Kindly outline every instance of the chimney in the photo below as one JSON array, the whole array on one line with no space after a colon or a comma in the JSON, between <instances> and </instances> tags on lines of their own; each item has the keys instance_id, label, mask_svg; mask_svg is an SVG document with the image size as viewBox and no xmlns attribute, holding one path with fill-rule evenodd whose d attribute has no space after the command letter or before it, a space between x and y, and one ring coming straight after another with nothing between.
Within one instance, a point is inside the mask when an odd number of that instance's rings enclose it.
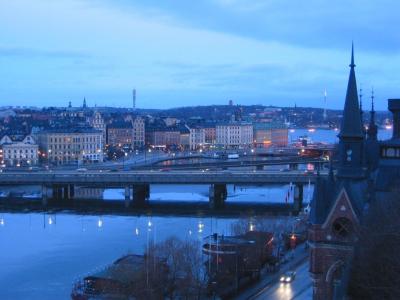
<instances>
[{"instance_id":1,"label":"chimney","mask_svg":"<svg viewBox=\"0 0 400 300\"><path fill-rule=\"evenodd\" d=\"M393 116L393 134L392 138L395 139L400 139L400 99L389 99L388 102L388 109L392 112Z\"/></svg>"}]
</instances>

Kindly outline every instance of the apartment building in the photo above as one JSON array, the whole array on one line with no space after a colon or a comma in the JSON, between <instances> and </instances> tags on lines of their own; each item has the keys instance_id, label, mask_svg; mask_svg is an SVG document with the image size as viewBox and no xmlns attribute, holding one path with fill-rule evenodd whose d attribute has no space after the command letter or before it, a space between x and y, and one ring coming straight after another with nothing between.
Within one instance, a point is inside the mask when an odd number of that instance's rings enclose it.
<instances>
[{"instance_id":1,"label":"apartment building","mask_svg":"<svg viewBox=\"0 0 400 300\"><path fill-rule=\"evenodd\" d=\"M81 128L72 128L48 129L42 131L37 134L37 138L41 155L43 160L49 163L60 165L63 164L73 164L103 162L103 133L99 130L88 127L83 127Z\"/></svg>"},{"instance_id":2,"label":"apartment building","mask_svg":"<svg viewBox=\"0 0 400 300\"><path fill-rule=\"evenodd\" d=\"M31 165L36 165L38 162L38 146L34 138L30 135L28 135L23 138L13 137L6 135L0 139L0 160L2 165L12 166Z\"/></svg>"},{"instance_id":3,"label":"apartment building","mask_svg":"<svg viewBox=\"0 0 400 300\"><path fill-rule=\"evenodd\" d=\"M253 126L251 123L243 122L231 122L227 123L216 124L216 144L222 146L226 148L241 148L250 147L253 142Z\"/></svg>"}]
</instances>

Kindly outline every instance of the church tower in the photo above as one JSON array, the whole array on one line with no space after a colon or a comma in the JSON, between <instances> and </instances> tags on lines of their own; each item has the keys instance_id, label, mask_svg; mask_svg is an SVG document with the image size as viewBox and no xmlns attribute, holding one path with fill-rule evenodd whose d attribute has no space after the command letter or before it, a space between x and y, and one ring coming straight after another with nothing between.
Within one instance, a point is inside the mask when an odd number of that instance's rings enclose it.
<instances>
[{"instance_id":1,"label":"church tower","mask_svg":"<svg viewBox=\"0 0 400 300\"><path fill-rule=\"evenodd\" d=\"M329 178L318 178L315 184L314 195L311 203L309 235L308 240L310 247L310 274L313 281L313 300L325 300L342 299L339 294L346 290L345 287L351 258L354 254L354 244L357 239L361 215L364 210L367 186L365 163L365 134L362 124L362 117L358 99L355 72L354 51L352 46L350 70L342 121L339 137L339 160L336 177L331 169Z\"/></svg>"},{"instance_id":2,"label":"church tower","mask_svg":"<svg viewBox=\"0 0 400 300\"><path fill-rule=\"evenodd\" d=\"M347 178L360 178L364 177L364 143L365 137L361 117L361 113L358 100L357 86L355 74L354 53L354 48L352 44L350 71L342 120L341 126L341 130L338 136L339 138L339 160L338 177Z\"/></svg>"}]
</instances>

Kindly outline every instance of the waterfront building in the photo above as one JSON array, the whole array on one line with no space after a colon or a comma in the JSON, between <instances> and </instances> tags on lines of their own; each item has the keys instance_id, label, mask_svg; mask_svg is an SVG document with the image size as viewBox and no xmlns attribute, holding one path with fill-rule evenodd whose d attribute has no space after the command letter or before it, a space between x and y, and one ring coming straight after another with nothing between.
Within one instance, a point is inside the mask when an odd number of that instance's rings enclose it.
<instances>
[{"instance_id":1,"label":"waterfront building","mask_svg":"<svg viewBox=\"0 0 400 300\"><path fill-rule=\"evenodd\" d=\"M204 128L205 134L205 143L210 144L215 144L216 142L216 128L215 124L205 124Z\"/></svg>"},{"instance_id":2,"label":"waterfront building","mask_svg":"<svg viewBox=\"0 0 400 300\"><path fill-rule=\"evenodd\" d=\"M180 141L179 145L181 149L185 149L186 150L190 148L190 130L187 126L182 124L183 125L177 126L179 127L180 135Z\"/></svg>"},{"instance_id":3,"label":"waterfront building","mask_svg":"<svg viewBox=\"0 0 400 300\"><path fill-rule=\"evenodd\" d=\"M196 150L201 148L205 143L205 129L199 126L194 126L190 128L188 127L187 127L190 131L190 150Z\"/></svg>"},{"instance_id":4,"label":"waterfront building","mask_svg":"<svg viewBox=\"0 0 400 300\"><path fill-rule=\"evenodd\" d=\"M181 133L178 127L174 126L173 127L159 126L151 126L146 129L146 144L152 147L159 148L178 147L181 143ZM189 142L189 132L187 132L187 139Z\"/></svg>"},{"instance_id":5,"label":"waterfront building","mask_svg":"<svg viewBox=\"0 0 400 300\"><path fill-rule=\"evenodd\" d=\"M131 122L117 121L115 121L107 126L107 145L121 148L125 148L132 149L133 143L134 132L133 127Z\"/></svg>"},{"instance_id":6,"label":"waterfront building","mask_svg":"<svg viewBox=\"0 0 400 300\"><path fill-rule=\"evenodd\" d=\"M133 132L133 148L136 149L141 149L144 147L145 143L145 124L144 119L140 117L136 117L132 122Z\"/></svg>"},{"instance_id":7,"label":"waterfront building","mask_svg":"<svg viewBox=\"0 0 400 300\"><path fill-rule=\"evenodd\" d=\"M0 140L0 156L1 164L10 166L31 165L36 165L38 162L38 146L34 138L30 134L22 138L5 135Z\"/></svg>"},{"instance_id":8,"label":"waterfront building","mask_svg":"<svg viewBox=\"0 0 400 300\"><path fill-rule=\"evenodd\" d=\"M236 122L222 123L216 125L216 144L221 146L225 148L233 148L250 147L253 143L253 126L251 123L235 121Z\"/></svg>"},{"instance_id":9,"label":"waterfront building","mask_svg":"<svg viewBox=\"0 0 400 300\"><path fill-rule=\"evenodd\" d=\"M282 147L288 145L288 129L286 125L282 123L266 122L257 122L253 124L253 135L255 147L261 147L259 148L274 146L278 146Z\"/></svg>"},{"instance_id":10,"label":"waterfront building","mask_svg":"<svg viewBox=\"0 0 400 300\"><path fill-rule=\"evenodd\" d=\"M79 127L75 128L59 128L47 129L39 132L37 135L40 153L43 160L57 165L64 164L94 163L103 161L103 133L100 131L90 127Z\"/></svg>"},{"instance_id":11,"label":"waterfront building","mask_svg":"<svg viewBox=\"0 0 400 300\"><path fill-rule=\"evenodd\" d=\"M88 118L88 123L89 121L90 126L97 130L101 131L103 136L103 141L106 141L106 135L107 133L105 121L100 112L96 110L92 116Z\"/></svg>"}]
</instances>

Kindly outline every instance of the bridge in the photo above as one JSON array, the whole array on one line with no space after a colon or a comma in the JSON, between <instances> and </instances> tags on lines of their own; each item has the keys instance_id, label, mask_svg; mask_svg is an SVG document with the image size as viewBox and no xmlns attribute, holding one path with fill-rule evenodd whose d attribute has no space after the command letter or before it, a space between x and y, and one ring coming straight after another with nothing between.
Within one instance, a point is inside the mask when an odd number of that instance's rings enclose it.
<instances>
[{"instance_id":1,"label":"bridge","mask_svg":"<svg viewBox=\"0 0 400 300\"><path fill-rule=\"evenodd\" d=\"M326 165L330 162L318 158L300 157L280 158L260 159L254 158L246 158L241 159L221 160L198 162L168 164L172 161L166 159L149 165L137 167L132 169L142 170L146 170L155 169L155 167L160 167L158 168L167 167L173 169L201 169L199 168L208 169L206 168L213 169L220 168L224 169L236 167L256 167L257 170L263 170L265 166L280 166L289 165L290 170L297 170L300 163L301 164L310 164L317 168L321 168L321 166Z\"/></svg>"},{"instance_id":2,"label":"bridge","mask_svg":"<svg viewBox=\"0 0 400 300\"><path fill-rule=\"evenodd\" d=\"M85 172L69 171L55 171L51 172L10 172L0 173L0 186L9 186L38 185L42 187L42 201L43 205L47 205L49 191L51 191L51 198L57 200L66 200L74 198L74 190L75 186L110 188L116 187L125 189L125 203L128 208L131 204L141 206L145 205L150 196L150 184L209 184L209 198L210 206L214 208L220 208L224 206L224 202L227 197L227 184L239 184L243 185L264 184L282 184L293 183L295 186L295 209L299 210L302 206L304 185L315 181L317 175L313 173L306 173L297 171L283 172L257 171L213 171L209 172L195 171L174 171L168 172L138 171L116 172L90 171ZM321 174L322 177L327 174Z\"/></svg>"}]
</instances>

